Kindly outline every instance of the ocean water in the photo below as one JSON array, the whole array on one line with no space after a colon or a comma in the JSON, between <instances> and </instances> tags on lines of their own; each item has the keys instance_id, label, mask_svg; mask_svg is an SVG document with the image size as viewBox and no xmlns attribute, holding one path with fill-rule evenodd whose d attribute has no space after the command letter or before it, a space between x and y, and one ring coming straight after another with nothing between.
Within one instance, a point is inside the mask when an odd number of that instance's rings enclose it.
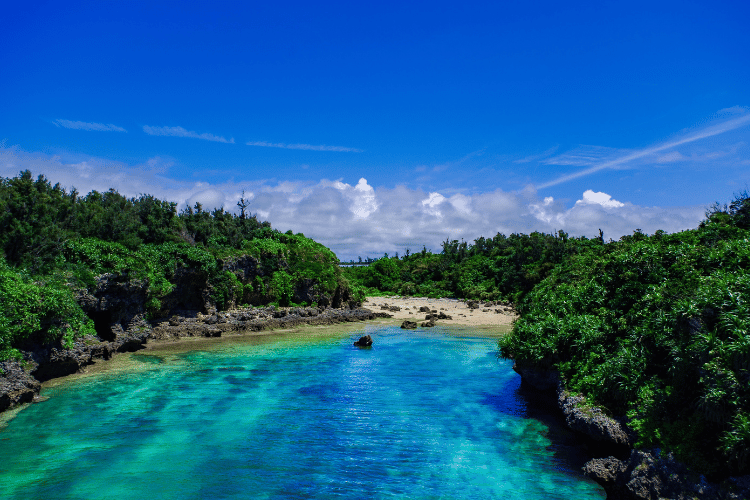
<instances>
[{"instance_id":1,"label":"ocean water","mask_svg":"<svg viewBox=\"0 0 750 500\"><path fill-rule=\"evenodd\" d=\"M406 332L398 328L367 329L375 341L371 348L354 348L351 343L366 330L337 335L272 337L249 342L221 342L207 349L157 355L151 352L130 354L128 367L50 387L42 393L50 399L25 408L0 431L0 497L7 499L292 499L378 498L433 499L604 499L602 488L581 476L576 458L552 440L549 422L535 418L509 362L497 358L496 340L436 329L425 332Z\"/></svg>"}]
</instances>

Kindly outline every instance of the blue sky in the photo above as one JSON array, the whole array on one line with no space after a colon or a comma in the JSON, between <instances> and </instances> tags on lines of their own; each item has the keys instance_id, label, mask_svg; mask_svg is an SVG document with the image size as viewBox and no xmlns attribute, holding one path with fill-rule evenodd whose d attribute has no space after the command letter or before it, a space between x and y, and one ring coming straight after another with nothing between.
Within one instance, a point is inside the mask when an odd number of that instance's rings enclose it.
<instances>
[{"instance_id":1,"label":"blue sky","mask_svg":"<svg viewBox=\"0 0 750 500\"><path fill-rule=\"evenodd\" d=\"M25 168L83 192L113 187L129 197L146 192L184 204L197 201L232 209L243 188L251 197L253 210L281 230L292 229L322 241L344 258L426 247L439 251L440 240L517 232L565 230L572 233L616 238L635 229L675 231L697 225L707 204L727 200L750 183L750 8L745 2L422 2L398 3L222 2L200 5L183 2L67 2L6 5L0 24L0 95L0 176L13 176Z\"/></svg>"}]
</instances>

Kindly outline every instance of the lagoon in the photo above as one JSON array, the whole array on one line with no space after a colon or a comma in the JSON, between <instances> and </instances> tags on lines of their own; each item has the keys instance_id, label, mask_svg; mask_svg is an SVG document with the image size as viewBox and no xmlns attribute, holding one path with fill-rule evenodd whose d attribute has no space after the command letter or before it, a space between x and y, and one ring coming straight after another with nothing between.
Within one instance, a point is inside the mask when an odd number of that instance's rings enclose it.
<instances>
[{"instance_id":1,"label":"lagoon","mask_svg":"<svg viewBox=\"0 0 750 500\"><path fill-rule=\"evenodd\" d=\"M4 499L66 498L257 499L407 498L412 499L604 499L603 489L580 474L580 457L559 441L565 432L550 419L538 418L508 360L498 359L496 338L442 328L408 332L392 326L360 325L356 331L334 333L305 330L300 333L262 336L121 355L118 368L48 386L41 395L49 399L20 411L0 433L0 482ZM375 345L362 349L351 346L354 339L370 333Z\"/></svg>"}]
</instances>

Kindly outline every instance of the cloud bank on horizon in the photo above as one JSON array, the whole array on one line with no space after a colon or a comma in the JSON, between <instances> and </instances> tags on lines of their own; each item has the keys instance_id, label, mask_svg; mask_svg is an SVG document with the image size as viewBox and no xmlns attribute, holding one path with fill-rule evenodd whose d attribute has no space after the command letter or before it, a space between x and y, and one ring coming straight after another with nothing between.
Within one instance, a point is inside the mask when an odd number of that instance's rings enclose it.
<instances>
[{"instance_id":1,"label":"cloud bank on horizon","mask_svg":"<svg viewBox=\"0 0 750 500\"><path fill-rule=\"evenodd\" d=\"M234 212L242 190L250 201L250 210L282 231L302 232L329 247L343 260L400 252L421 250L423 245L434 251L440 251L440 243L448 238L472 241L480 236L491 237L496 234L565 231L572 235L594 237L601 228L607 239L616 239L637 229L650 233L660 230L673 232L695 227L704 215L706 206L648 207L613 199L609 194L586 189L569 209L565 203L550 196L542 198L533 186L517 192L498 190L470 194L429 192L400 185L393 187L372 187L364 177L354 185L338 180L323 179L317 182L289 181L276 182L264 181L209 183L173 179L164 174L171 164L159 158L153 158L141 166L97 158L74 162L64 160L59 156L21 151L17 148L0 147L0 176L11 177L28 168L35 175L44 174L51 182L86 193L92 190L103 191L112 188L129 197L145 193L179 203L180 209L200 203L206 209L221 208Z\"/></svg>"},{"instance_id":2,"label":"cloud bank on horizon","mask_svg":"<svg viewBox=\"0 0 750 500\"><path fill-rule=\"evenodd\" d=\"M346 3L235 4L229 9L203 4L70 2L36 6L22 2L9 5L0 40L13 49L3 54L2 95L8 96L0 114L0 175L11 177L26 169L81 192L113 188L130 197L145 192L180 204L233 209L242 189L252 197L252 210L281 230L301 231L333 248L343 259L426 247L439 251L440 241L517 232L566 230L569 234L617 238L636 229L673 231L696 226L710 203L726 201L750 184L750 68L748 61L750 4L740 2L688 3L678 1L580 4L553 2L445 2L439 6Z\"/></svg>"}]
</instances>

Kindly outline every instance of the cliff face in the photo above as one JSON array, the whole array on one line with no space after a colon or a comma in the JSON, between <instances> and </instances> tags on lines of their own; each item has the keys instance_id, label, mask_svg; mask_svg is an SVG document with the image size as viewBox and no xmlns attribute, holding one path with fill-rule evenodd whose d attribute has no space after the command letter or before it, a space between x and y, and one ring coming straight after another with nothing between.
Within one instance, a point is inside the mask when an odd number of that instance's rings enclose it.
<instances>
[{"instance_id":1,"label":"cliff face","mask_svg":"<svg viewBox=\"0 0 750 500\"><path fill-rule=\"evenodd\" d=\"M31 402L39 392L41 387L39 382L26 371L19 362L15 361L0 362L0 369L3 373L0 377L0 412L4 411L20 404Z\"/></svg>"},{"instance_id":2,"label":"cliff face","mask_svg":"<svg viewBox=\"0 0 750 500\"><path fill-rule=\"evenodd\" d=\"M524 383L539 391L548 392L551 397L555 397L558 407L562 412L568 427L581 435L590 449L596 453L603 452L610 453L622 458L626 457L629 453L635 437L627 428L622 421L606 415L601 408L587 404L583 396L567 391L557 372L551 369L542 369L522 363L516 362L513 368L521 376Z\"/></svg>"},{"instance_id":3,"label":"cliff face","mask_svg":"<svg viewBox=\"0 0 750 500\"><path fill-rule=\"evenodd\" d=\"M660 498L680 500L706 499L711 500L745 500L750 497L750 477L746 476L729 479L721 484L710 483L700 476L688 470L686 466L675 460L672 454L664 454L656 450L632 450L630 456L623 460L619 460L613 457L595 458L584 465L584 473L604 486L609 500L654 499Z\"/></svg>"},{"instance_id":4,"label":"cliff face","mask_svg":"<svg viewBox=\"0 0 750 500\"><path fill-rule=\"evenodd\" d=\"M551 368L535 366L516 361L513 368L522 378L523 383L540 392L545 392L555 399L568 427L578 433L593 458L584 465L584 473L604 487L608 500L692 499L711 500L738 500L750 498L750 476L731 478L721 484L710 483L702 476L690 472L685 465L675 460L672 454L662 453L658 450L641 450L633 448L638 436L628 428L624 420L608 416L599 408L587 404L583 396L567 391L557 372Z\"/></svg>"}]
</instances>

